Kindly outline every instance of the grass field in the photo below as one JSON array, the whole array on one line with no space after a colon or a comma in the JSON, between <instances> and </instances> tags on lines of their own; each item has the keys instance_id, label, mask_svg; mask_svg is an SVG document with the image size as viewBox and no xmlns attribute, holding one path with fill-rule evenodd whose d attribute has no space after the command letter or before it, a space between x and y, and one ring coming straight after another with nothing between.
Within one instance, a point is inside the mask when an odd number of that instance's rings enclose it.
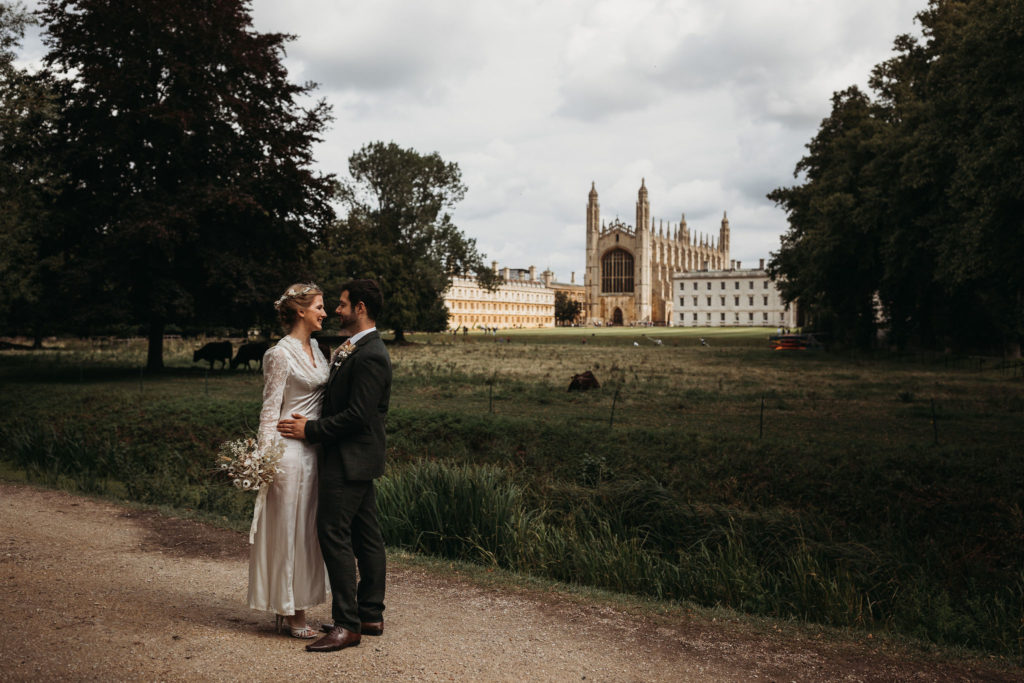
<instances>
[{"instance_id":1,"label":"grass field","mask_svg":"<svg viewBox=\"0 0 1024 683\"><path fill-rule=\"evenodd\" d=\"M395 374L389 430L390 471L381 485L381 503L389 544L661 599L727 606L754 613L894 631L1018 657L1024 652L1024 383L1021 366L990 359L931 356L857 356L768 350L766 330L631 328L563 328L484 335L411 335L412 345L391 348ZM255 430L263 383L259 374L205 369L191 363L192 342L168 340L165 372L155 377L142 372L143 342L64 341L43 351L0 351L1 458L33 481L210 512L244 527L253 500L210 478L217 443ZM566 392L572 374L592 369L603 387L587 393Z\"/></svg>"}]
</instances>

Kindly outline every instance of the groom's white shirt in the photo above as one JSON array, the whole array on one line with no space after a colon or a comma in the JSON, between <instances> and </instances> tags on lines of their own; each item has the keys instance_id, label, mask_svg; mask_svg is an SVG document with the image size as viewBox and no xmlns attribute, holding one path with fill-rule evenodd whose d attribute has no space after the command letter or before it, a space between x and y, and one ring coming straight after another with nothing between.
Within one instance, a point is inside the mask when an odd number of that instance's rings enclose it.
<instances>
[{"instance_id":1,"label":"groom's white shirt","mask_svg":"<svg viewBox=\"0 0 1024 683\"><path fill-rule=\"evenodd\" d=\"M375 326L359 332L351 336L348 340L349 343L354 344L359 340L367 335L372 332L377 331Z\"/></svg>"}]
</instances>

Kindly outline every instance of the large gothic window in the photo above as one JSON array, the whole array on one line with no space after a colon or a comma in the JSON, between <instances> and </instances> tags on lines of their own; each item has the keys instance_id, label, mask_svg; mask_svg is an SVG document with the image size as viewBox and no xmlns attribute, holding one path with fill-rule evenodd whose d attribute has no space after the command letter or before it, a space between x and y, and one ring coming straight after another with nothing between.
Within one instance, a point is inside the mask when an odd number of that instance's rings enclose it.
<instances>
[{"instance_id":1,"label":"large gothic window","mask_svg":"<svg viewBox=\"0 0 1024 683\"><path fill-rule=\"evenodd\" d=\"M601 292L606 293L634 293L634 257L623 249L615 249L602 256L602 281Z\"/></svg>"}]
</instances>

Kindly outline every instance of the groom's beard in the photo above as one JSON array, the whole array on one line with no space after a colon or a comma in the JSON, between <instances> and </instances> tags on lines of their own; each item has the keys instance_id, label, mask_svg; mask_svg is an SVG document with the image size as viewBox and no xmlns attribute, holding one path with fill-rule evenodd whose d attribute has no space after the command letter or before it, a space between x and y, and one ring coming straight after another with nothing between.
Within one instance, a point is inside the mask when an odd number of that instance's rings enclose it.
<instances>
[{"instance_id":1,"label":"groom's beard","mask_svg":"<svg viewBox=\"0 0 1024 683\"><path fill-rule=\"evenodd\" d=\"M350 336L354 335L354 331L358 324L358 320L354 317L341 316L341 332Z\"/></svg>"}]
</instances>

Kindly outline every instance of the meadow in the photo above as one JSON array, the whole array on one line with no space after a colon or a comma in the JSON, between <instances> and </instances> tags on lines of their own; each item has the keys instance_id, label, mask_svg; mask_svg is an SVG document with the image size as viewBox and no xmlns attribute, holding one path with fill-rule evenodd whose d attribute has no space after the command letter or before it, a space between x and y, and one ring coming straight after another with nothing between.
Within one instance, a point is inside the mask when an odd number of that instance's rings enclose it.
<instances>
[{"instance_id":1,"label":"meadow","mask_svg":"<svg viewBox=\"0 0 1024 683\"><path fill-rule=\"evenodd\" d=\"M658 599L725 606L752 613L893 632L1020 658L1024 652L1024 374L1020 365L995 359L770 351L765 330L563 329L480 335L413 335L411 345L390 347L395 371L389 427L389 471L380 484L381 513L389 545ZM259 373L213 370L191 362L192 341L167 340L167 371L152 377L141 370L145 351L141 341L61 341L42 351L0 351L1 408L0 459L7 475L80 491L202 511L245 529L253 498L229 488L211 472L217 445L256 428L262 385ZM603 386L590 392L566 392L572 374L591 369Z\"/></svg>"}]
</instances>

